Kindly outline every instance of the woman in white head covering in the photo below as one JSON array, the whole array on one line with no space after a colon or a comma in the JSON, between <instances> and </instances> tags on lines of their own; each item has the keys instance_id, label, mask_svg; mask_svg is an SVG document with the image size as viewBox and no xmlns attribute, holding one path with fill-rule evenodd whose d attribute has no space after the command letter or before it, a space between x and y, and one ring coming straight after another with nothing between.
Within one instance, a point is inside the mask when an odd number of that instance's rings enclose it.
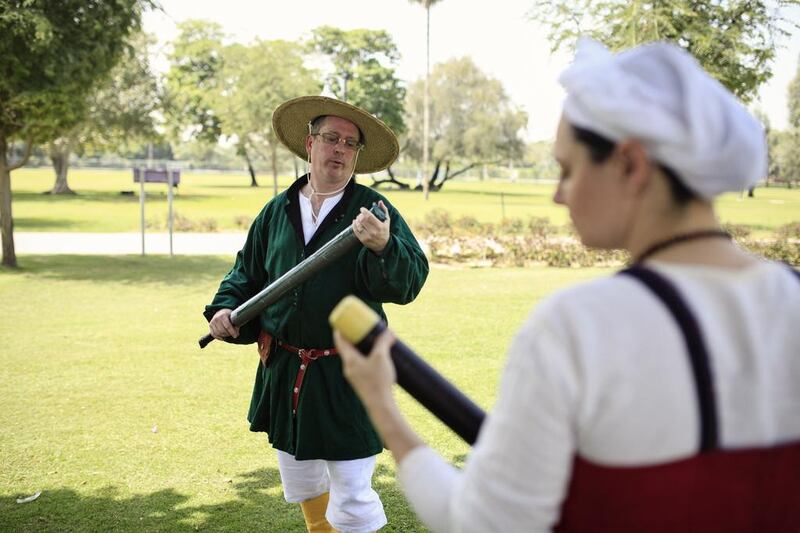
<instances>
[{"instance_id":1,"label":"woman in white head covering","mask_svg":"<svg viewBox=\"0 0 800 533\"><path fill-rule=\"evenodd\" d=\"M398 463L398 474L411 505L432 531L799 531L800 519L800 276L785 265L768 262L740 250L719 226L711 200L720 193L748 188L764 175L766 156L764 133L759 123L689 55L671 44L651 44L613 55L593 41L581 41L574 64L559 78L568 94L553 151L563 173L554 200L566 206L584 245L629 251L633 265L619 274L562 291L539 304L513 342L496 403L463 470L455 470L422 442L401 418L389 390L394 374L388 352L392 336L384 335L368 358L361 358L340 336L337 340L348 376Z\"/></svg>"}]
</instances>

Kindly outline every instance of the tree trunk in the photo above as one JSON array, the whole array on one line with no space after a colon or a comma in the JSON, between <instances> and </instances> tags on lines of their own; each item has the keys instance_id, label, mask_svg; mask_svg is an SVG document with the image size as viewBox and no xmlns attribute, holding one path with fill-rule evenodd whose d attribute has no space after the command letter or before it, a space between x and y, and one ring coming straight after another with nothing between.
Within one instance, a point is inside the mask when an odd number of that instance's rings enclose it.
<instances>
[{"instance_id":1,"label":"tree trunk","mask_svg":"<svg viewBox=\"0 0 800 533\"><path fill-rule=\"evenodd\" d=\"M271 159L273 175L273 189L274 197L278 195L278 180L277 157L277 146L274 142L270 144L271 155Z\"/></svg>"},{"instance_id":2,"label":"tree trunk","mask_svg":"<svg viewBox=\"0 0 800 533\"><path fill-rule=\"evenodd\" d=\"M386 169L390 179L386 179L378 180L373 175L373 182L371 187L376 188L383 184L388 183L392 183L397 185L401 189L410 189L410 186L407 184L399 181L394 175L392 171L391 166Z\"/></svg>"},{"instance_id":3,"label":"tree trunk","mask_svg":"<svg viewBox=\"0 0 800 533\"><path fill-rule=\"evenodd\" d=\"M429 66L430 60L430 6L426 4L426 72L424 84L423 135L423 175L427 174L429 157L428 155L429 149L428 143L429 133L429 80L430 70ZM423 189L424 199L427 200L429 196L429 182L423 179Z\"/></svg>"},{"instance_id":4,"label":"tree trunk","mask_svg":"<svg viewBox=\"0 0 800 533\"><path fill-rule=\"evenodd\" d=\"M256 175L254 169L252 165L251 160L247 151L244 147L241 147L241 153L244 158L246 162L249 174L251 178L251 187L257 187L259 186L256 180Z\"/></svg>"},{"instance_id":5,"label":"tree trunk","mask_svg":"<svg viewBox=\"0 0 800 533\"><path fill-rule=\"evenodd\" d=\"M71 152L71 141L68 139L60 139L50 143L50 156L56 176L55 184L48 194L66 194L73 195L76 193L70 189L68 185L67 179L69 163L69 159Z\"/></svg>"},{"instance_id":6,"label":"tree trunk","mask_svg":"<svg viewBox=\"0 0 800 533\"><path fill-rule=\"evenodd\" d=\"M416 186L415 190L425 189L426 185L429 190L433 189L433 185L438 177L441 165L441 161L437 161L432 174L430 177L424 176L424 178L421 185Z\"/></svg>"},{"instance_id":7,"label":"tree trunk","mask_svg":"<svg viewBox=\"0 0 800 533\"><path fill-rule=\"evenodd\" d=\"M754 197L754 191L755 187L750 187L748 190L748 197Z\"/></svg>"},{"instance_id":8,"label":"tree trunk","mask_svg":"<svg viewBox=\"0 0 800 533\"><path fill-rule=\"evenodd\" d=\"M451 173L450 171L449 160L446 164L444 175L441 181L436 185L434 185L435 180L436 176L433 177L431 181L431 186L436 190L441 190L445 182L451 180L457 176L475 167L485 163L478 162L472 163L458 170ZM437 172L438 174L438 167Z\"/></svg>"},{"instance_id":9,"label":"tree trunk","mask_svg":"<svg viewBox=\"0 0 800 533\"><path fill-rule=\"evenodd\" d=\"M8 267L16 268L17 266L13 236L13 224L10 179L10 171L7 158L7 138L2 134L0 134L0 222L2 241L2 264Z\"/></svg>"},{"instance_id":10,"label":"tree trunk","mask_svg":"<svg viewBox=\"0 0 800 533\"><path fill-rule=\"evenodd\" d=\"M450 175L450 161L448 160L445 165L445 169L443 177L439 184L437 185L432 182L431 184L437 191L441 189L445 182L449 179Z\"/></svg>"}]
</instances>

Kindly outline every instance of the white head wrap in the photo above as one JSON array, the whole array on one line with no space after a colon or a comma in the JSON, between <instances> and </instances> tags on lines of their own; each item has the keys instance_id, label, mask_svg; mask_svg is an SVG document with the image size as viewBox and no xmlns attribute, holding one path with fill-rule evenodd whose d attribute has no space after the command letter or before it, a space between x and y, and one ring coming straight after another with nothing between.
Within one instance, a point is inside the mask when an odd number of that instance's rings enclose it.
<instances>
[{"instance_id":1,"label":"white head wrap","mask_svg":"<svg viewBox=\"0 0 800 533\"><path fill-rule=\"evenodd\" d=\"M563 111L567 121L575 126L593 131L616 142L629 138L640 140L652 158L673 170L687 187L702 197L709 199L723 192L740 190L750 187L766 175L767 163L766 140L762 126L729 91L705 72L691 55L676 46L664 43L648 44L614 55L598 42L583 38L580 42L573 64L562 73L559 79L567 93Z\"/></svg>"}]
</instances>

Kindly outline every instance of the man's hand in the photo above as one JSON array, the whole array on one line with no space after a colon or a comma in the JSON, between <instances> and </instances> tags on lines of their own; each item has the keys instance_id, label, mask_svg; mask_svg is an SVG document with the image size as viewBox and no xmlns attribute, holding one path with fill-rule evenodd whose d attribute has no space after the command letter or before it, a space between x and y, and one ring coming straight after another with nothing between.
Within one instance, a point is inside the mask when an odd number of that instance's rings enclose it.
<instances>
[{"instance_id":1,"label":"man's hand","mask_svg":"<svg viewBox=\"0 0 800 533\"><path fill-rule=\"evenodd\" d=\"M210 331L211 335L216 339L220 340L227 337L238 338L240 328L232 324L230 317L232 310L230 309L222 309L217 311L209 323Z\"/></svg>"},{"instance_id":2,"label":"man's hand","mask_svg":"<svg viewBox=\"0 0 800 533\"><path fill-rule=\"evenodd\" d=\"M380 255L386 246L388 242L390 234L390 221L389 212L383 201L379 201L378 204L385 214L386 219L383 223L375 217L370 211L363 207L360 208L360 212L353 222L352 226L355 235L362 244L376 254Z\"/></svg>"}]
</instances>

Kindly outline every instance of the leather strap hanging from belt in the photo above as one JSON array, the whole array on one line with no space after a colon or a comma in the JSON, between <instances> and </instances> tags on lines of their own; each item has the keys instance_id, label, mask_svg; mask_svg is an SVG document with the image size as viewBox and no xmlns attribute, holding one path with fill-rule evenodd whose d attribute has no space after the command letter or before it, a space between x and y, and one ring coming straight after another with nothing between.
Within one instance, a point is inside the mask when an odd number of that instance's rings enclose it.
<instances>
[{"instance_id":1,"label":"leather strap hanging from belt","mask_svg":"<svg viewBox=\"0 0 800 533\"><path fill-rule=\"evenodd\" d=\"M334 348L324 349L304 349L298 348L281 341L277 341L278 346L292 353L296 354L300 357L301 362L293 388L292 409L293 414L295 414L298 406L299 396L305 374L311 362L321 357L337 355L338 351Z\"/></svg>"}]
</instances>

